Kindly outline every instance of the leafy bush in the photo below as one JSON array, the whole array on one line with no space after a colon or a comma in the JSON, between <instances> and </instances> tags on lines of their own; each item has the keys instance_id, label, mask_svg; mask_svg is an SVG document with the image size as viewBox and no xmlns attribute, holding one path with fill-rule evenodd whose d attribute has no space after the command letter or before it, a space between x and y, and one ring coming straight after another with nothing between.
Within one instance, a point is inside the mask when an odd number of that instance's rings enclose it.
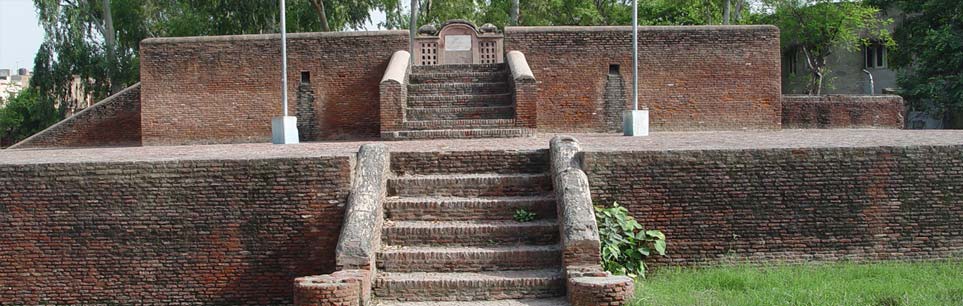
<instances>
[{"instance_id":1,"label":"leafy bush","mask_svg":"<svg viewBox=\"0 0 963 306\"><path fill-rule=\"evenodd\" d=\"M644 260L655 253L664 256L666 249L665 235L660 230L647 230L630 215L628 211L617 203L613 203L611 207L604 207L596 206L595 211L601 242L601 250L604 269L614 274L636 277L644 277L646 269Z\"/></svg>"},{"instance_id":2,"label":"leafy bush","mask_svg":"<svg viewBox=\"0 0 963 306\"><path fill-rule=\"evenodd\" d=\"M529 211L525 209L517 209L515 212L513 217L516 221L521 222L529 222L535 220L537 216L536 213Z\"/></svg>"}]
</instances>

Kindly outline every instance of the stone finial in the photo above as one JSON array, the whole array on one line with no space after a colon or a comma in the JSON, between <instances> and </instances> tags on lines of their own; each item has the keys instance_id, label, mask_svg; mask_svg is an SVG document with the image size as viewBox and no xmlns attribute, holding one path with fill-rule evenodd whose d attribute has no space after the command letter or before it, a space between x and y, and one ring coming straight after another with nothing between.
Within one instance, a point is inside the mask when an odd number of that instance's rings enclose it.
<instances>
[{"instance_id":1,"label":"stone finial","mask_svg":"<svg viewBox=\"0 0 963 306\"><path fill-rule=\"evenodd\" d=\"M418 29L418 35L435 36L438 31L436 27L432 24L425 24Z\"/></svg>"},{"instance_id":2,"label":"stone finial","mask_svg":"<svg viewBox=\"0 0 963 306\"><path fill-rule=\"evenodd\" d=\"M490 23L485 23L487 24L483 24L479 29L480 32L483 33L496 33L497 31L497 27L494 25Z\"/></svg>"}]
</instances>

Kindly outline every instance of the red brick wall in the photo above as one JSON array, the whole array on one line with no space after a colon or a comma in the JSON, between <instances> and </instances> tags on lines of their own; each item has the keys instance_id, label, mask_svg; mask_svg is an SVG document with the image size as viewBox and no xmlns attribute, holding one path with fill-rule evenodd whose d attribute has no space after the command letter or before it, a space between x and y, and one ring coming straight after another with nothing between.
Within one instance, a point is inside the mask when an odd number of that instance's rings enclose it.
<instances>
[{"instance_id":1,"label":"red brick wall","mask_svg":"<svg viewBox=\"0 0 963 306\"><path fill-rule=\"evenodd\" d=\"M249 142L266 142L270 140L271 117L281 115L280 86L280 35L245 35L237 36L147 39L141 43L141 76L143 87L143 141L145 145ZM379 136L379 107L378 86L392 52L408 48L406 31L381 31L377 32L303 33L288 35L288 54L289 112L293 115L296 108L296 99L302 71L308 71L315 92L316 132L323 139L374 137Z\"/></svg>"},{"instance_id":2,"label":"red brick wall","mask_svg":"<svg viewBox=\"0 0 963 306\"><path fill-rule=\"evenodd\" d=\"M136 84L91 106L76 114L10 147L15 149L36 148L116 146L139 146L141 142L141 84Z\"/></svg>"},{"instance_id":3,"label":"red brick wall","mask_svg":"<svg viewBox=\"0 0 963 306\"><path fill-rule=\"evenodd\" d=\"M755 260L785 260L789 261L855 259L859 260L957 258L963 253L963 168L963 146L942 147L785 149L722 151L631 152L587 152L584 157L595 203L608 204L616 201L628 208L645 227L663 230L668 237L669 257L658 260L675 264L694 264L715 262L729 258Z\"/></svg>"},{"instance_id":4,"label":"red brick wall","mask_svg":"<svg viewBox=\"0 0 963 306\"><path fill-rule=\"evenodd\" d=\"M0 304L119 304L227 304L272 305L292 303L293 281L296 277L333 272L335 250L350 184L351 163L348 156L292 159L174 161L161 162L0 165Z\"/></svg>"},{"instance_id":5,"label":"red brick wall","mask_svg":"<svg viewBox=\"0 0 963 306\"><path fill-rule=\"evenodd\" d=\"M783 107L782 114L783 128L904 128L904 112L903 99L899 96L892 95L872 96L845 95L804 96L796 95L785 95L782 100Z\"/></svg>"},{"instance_id":6,"label":"red brick wall","mask_svg":"<svg viewBox=\"0 0 963 306\"><path fill-rule=\"evenodd\" d=\"M732 130L746 128L780 128L780 65L778 29L772 26L686 26L682 27L641 27L639 34L640 106L649 106L651 127L654 131L686 130ZM610 64L620 64L620 73L626 82L626 109L631 108L631 89L632 71L630 27L508 27L505 31L505 51L516 50L524 53L538 83L538 129L545 131L609 131L618 128L605 123L604 92ZM607 121L620 123L621 119Z\"/></svg>"}]
</instances>

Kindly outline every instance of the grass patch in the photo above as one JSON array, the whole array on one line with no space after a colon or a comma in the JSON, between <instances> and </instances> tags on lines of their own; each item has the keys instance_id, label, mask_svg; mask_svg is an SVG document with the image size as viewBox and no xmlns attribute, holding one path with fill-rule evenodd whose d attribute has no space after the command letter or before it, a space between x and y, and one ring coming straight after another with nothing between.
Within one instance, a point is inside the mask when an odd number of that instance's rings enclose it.
<instances>
[{"instance_id":1,"label":"grass patch","mask_svg":"<svg viewBox=\"0 0 963 306\"><path fill-rule=\"evenodd\" d=\"M750 266L746 265L702 268L662 268L636 283L637 293L633 306L654 305L865 305L875 306L963 305L963 262L928 262L837 263L798 265Z\"/></svg>"}]
</instances>

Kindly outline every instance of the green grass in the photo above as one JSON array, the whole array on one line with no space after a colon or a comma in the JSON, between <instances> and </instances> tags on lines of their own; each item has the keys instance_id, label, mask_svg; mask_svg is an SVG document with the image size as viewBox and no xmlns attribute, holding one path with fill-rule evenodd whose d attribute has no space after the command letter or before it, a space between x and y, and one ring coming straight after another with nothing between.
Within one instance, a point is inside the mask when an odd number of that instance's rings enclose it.
<instances>
[{"instance_id":1,"label":"green grass","mask_svg":"<svg viewBox=\"0 0 963 306\"><path fill-rule=\"evenodd\" d=\"M675 268L663 268L636 283L636 300L633 306L652 305L865 305L877 306L963 305L963 262L942 262L933 262L842 263L797 265L755 266L744 265L695 269Z\"/></svg>"}]
</instances>

